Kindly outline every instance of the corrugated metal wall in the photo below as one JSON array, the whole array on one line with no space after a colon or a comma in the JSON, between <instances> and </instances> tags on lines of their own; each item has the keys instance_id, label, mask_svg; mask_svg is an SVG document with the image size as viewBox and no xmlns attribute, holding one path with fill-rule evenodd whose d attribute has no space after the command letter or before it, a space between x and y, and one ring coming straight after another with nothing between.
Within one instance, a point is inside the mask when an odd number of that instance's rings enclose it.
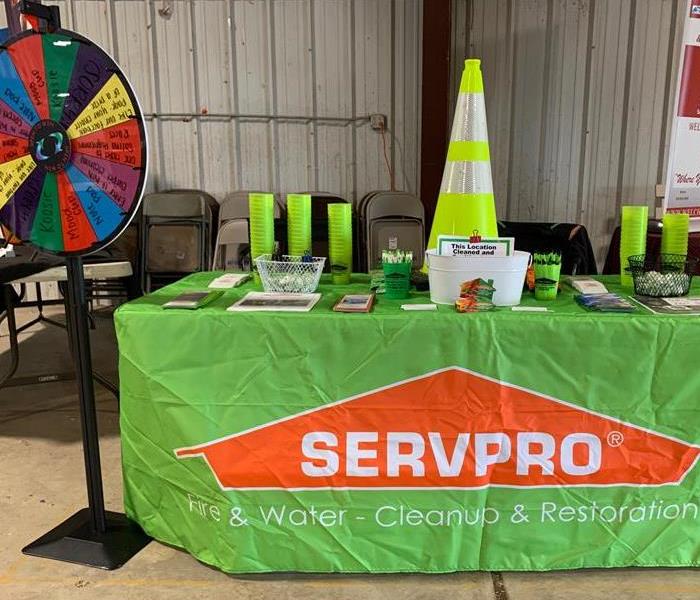
<instances>
[{"instance_id":1,"label":"corrugated metal wall","mask_svg":"<svg viewBox=\"0 0 700 600\"><path fill-rule=\"evenodd\" d=\"M205 189L219 198L235 189L258 189L281 192L322 189L355 200L371 189L389 189L380 134L370 129L367 115L378 112L388 116L387 153L396 173L397 187L414 192L419 189L420 78L421 2L414 0L63 0L50 2L60 6L64 26L91 37L113 55L129 77L148 116L151 151L150 189L190 187Z\"/></svg>"},{"instance_id":2,"label":"corrugated metal wall","mask_svg":"<svg viewBox=\"0 0 700 600\"><path fill-rule=\"evenodd\" d=\"M482 57L490 134L494 188L500 219L583 222L589 230L600 262L605 253L622 203L648 203L652 212L655 205L655 184L664 182L668 145L668 136L675 86L676 62L681 40L686 0L453 0L453 88L457 88L464 56Z\"/></svg>"}]
</instances>

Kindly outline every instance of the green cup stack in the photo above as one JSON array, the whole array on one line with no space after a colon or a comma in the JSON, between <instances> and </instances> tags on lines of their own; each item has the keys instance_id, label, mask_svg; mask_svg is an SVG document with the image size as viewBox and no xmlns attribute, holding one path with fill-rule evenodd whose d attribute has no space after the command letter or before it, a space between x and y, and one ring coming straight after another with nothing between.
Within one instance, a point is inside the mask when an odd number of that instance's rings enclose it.
<instances>
[{"instance_id":1,"label":"green cup stack","mask_svg":"<svg viewBox=\"0 0 700 600\"><path fill-rule=\"evenodd\" d=\"M287 194L287 216L288 254L294 256L303 256L311 252L311 195L307 194Z\"/></svg>"},{"instance_id":2,"label":"green cup stack","mask_svg":"<svg viewBox=\"0 0 700 600\"><path fill-rule=\"evenodd\" d=\"M327 204L328 216L329 252L331 267L332 280L334 284L349 284L352 267L352 205L347 203Z\"/></svg>"},{"instance_id":3,"label":"green cup stack","mask_svg":"<svg viewBox=\"0 0 700 600\"><path fill-rule=\"evenodd\" d=\"M249 230L251 257L252 266L256 283L261 282L255 266L255 259L261 255L272 254L274 250L274 199L273 194L267 193L249 193Z\"/></svg>"},{"instance_id":4,"label":"green cup stack","mask_svg":"<svg viewBox=\"0 0 700 600\"><path fill-rule=\"evenodd\" d=\"M627 270L629 267L628 257L636 255L643 255L646 251L646 243L648 212L648 207L639 205L622 206L620 252L620 261L621 283L623 287L633 288L633 279L631 273Z\"/></svg>"},{"instance_id":5,"label":"green cup stack","mask_svg":"<svg viewBox=\"0 0 700 600\"><path fill-rule=\"evenodd\" d=\"M661 246L661 254L675 254L687 256L688 250L689 220L689 215L684 213L666 213L663 217L663 222Z\"/></svg>"}]
</instances>

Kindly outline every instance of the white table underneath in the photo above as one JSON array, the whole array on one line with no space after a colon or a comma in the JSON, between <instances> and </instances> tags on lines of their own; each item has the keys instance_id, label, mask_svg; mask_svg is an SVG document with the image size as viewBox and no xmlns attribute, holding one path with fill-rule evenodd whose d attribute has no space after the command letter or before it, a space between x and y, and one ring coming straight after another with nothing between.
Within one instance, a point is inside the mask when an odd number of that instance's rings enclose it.
<instances>
[{"instance_id":1,"label":"white table underneath","mask_svg":"<svg viewBox=\"0 0 700 600\"><path fill-rule=\"evenodd\" d=\"M44 316L41 312L42 302L17 303L11 292L11 286L20 285L63 282L67 280L67 270L65 266L56 266L3 284L7 313L7 320L10 344L10 367L5 374L0 374L0 388L12 386L54 382L74 378L74 373L52 373L27 377L13 377L19 367L19 352L18 333L39 322L45 322L62 327L63 325ZM119 279L131 276L133 272L131 263L127 261L114 261L88 264L84 264L83 271L85 280L98 280ZM15 309L23 306L38 306L40 311L39 317L22 326L18 329L16 324ZM102 375L93 371L93 375L97 381L118 396L118 389Z\"/></svg>"}]
</instances>

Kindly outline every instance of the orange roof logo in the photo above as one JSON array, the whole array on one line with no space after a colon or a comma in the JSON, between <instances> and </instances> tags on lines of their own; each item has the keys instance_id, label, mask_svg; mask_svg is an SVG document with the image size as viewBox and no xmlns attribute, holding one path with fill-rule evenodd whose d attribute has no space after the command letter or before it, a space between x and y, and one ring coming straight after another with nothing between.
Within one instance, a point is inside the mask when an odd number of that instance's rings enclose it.
<instances>
[{"instance_id":1,"label":"orange roof logo","mask_svg":"<svg viewBox=\"0 0 700 600\"><path fill-rule=\"evenodd\" d=\"M476 489L488 486L515 487L596 486L656 486L680 483L698 459L700 447L592 411L454 366L307 411L207 443L175 450L177 458L202 457L208 464L222 489Z\"/></svg>"}]
</instances>

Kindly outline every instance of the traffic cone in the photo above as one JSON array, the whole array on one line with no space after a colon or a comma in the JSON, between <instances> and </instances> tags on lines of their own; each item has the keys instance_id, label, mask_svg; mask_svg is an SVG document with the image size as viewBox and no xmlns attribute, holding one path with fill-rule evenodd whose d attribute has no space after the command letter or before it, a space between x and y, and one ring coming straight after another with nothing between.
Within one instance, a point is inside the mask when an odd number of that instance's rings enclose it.
<instances>
[{"instance_id":1,"label":"traffic cone","mask_svg":"<svg viewBox=\"0 0 700 600\"><path fill-rule=\"evenodd\" d=\"M479 59L466 59L461 79L458 100L452 128L446 163L427 249L436 249L439 235L496 237L498 235L490 161L483 82Z\"/></svg>"}]
</instances>

